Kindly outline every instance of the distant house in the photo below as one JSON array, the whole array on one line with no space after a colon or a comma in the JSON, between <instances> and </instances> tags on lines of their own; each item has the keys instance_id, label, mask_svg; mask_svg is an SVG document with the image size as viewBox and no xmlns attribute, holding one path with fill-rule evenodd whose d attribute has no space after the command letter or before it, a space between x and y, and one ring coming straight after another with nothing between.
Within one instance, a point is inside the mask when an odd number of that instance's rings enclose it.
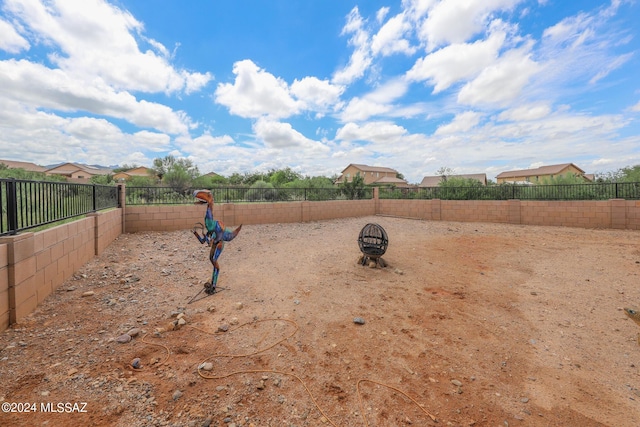
<instances>
[{"instance_id":1,"label":"distant house","mask_svg":"<svg viewBox=\"0 0 640 427\"><path fill-rule=\"evenodd\" d=\"M378 185L402 187L406 187L410 186L407 181L397 177L398 173L396 170L390 168L364 165L360 164L351 164L343 170L340 176L336 179L335 183L338 184L345 182L351 182L356 175L359 174L363 177L365 185Z\"/></svg>"},{"instance_id":2,"label":"distant house","mask_svg":"<svg viewBox=\"0 0 640 427\"><path fill-rule=\"evenodd\" d=\"M21 169L32 172L45 172L46 168L42 166L37 165L33 163L27 162L18 161L4 160L0 159L0 164L4 164L10 169Z\"/></svg>"},{"instance_id":3,"label":"distant house","mask_svg":"<svg viewBox=\"0 0 640 427\"><path fill-rule=\"evenodd\" d=\"M85 183L89 181L91 177L98 175L107 175L113 172L111 169L106 169L73 163L64 163L48 169L44 172L49 175L60 175L72 180Z\"/></svg>"},{"instance_id":4,"label":"distant house","mask_svg":"<svg viewBox=\"0 0 640 427\"><path fill-rule=\"evenodd\" d=\"M419 185L420 188L435 187L439 186L440 182L445 179L453 178L472 179L479 181L482 185L487 186L487 181L486 174L457 174L459 175L431 176L425 176Z\"/></svg>"},{"instance_id":5,"label":"distant house","mask_svg":"<svg viewBox=\"0 0 640 427\"><path fill-rule=\"evenodd\" d=\"M121 180L127 181L133 177L143 177L158 178L154 170L146 167L141 166L124 171L121 171L113 175L113 180L117 182Z\"/></svg>"},{"instance_id":6,"label":"distant house","mask_svg":"<svg viewBox=\"0 0 640 427\"><path fill-rule=\"evenodd\" d=\"M564 163L566 164L561 164L545 166L533 169L508 171L503 172L496 176L497 183L535 183L536 181L540 181L546 178L552 178L565 175L571 175L583 178L585 182L589 182L593 180L593 175L585 174L585 171L572 163Z\"/></svg>"}]
</instances>

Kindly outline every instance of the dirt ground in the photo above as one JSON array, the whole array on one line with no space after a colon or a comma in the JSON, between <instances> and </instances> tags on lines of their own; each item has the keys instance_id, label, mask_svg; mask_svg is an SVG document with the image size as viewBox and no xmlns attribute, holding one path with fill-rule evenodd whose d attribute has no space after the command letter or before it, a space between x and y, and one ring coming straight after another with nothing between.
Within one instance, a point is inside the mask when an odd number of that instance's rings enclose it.
<instances>
[{"instance_id":1,"label":"dirt ground","mask_svg":"<svg viewBox=\"0 0 640 427\"><path fill-rule=\"evenodd\" d=\"M474 223L430 222L378 216L297 224L246 225L220 256L221 271L218 285L227 289L189 304L211 274L207 247L199 244L190 231L121 235L103 254L87 264L25 320L0 334L0 426L243 426L637 426L640 422L640 328L624 314L623 307L640 306L640 232ZM390 238L383 269L359 265L358 231L370 221L382 225ZM119 343L123 335L134 335L129 342Z\"/></svg>"}]
</instances>

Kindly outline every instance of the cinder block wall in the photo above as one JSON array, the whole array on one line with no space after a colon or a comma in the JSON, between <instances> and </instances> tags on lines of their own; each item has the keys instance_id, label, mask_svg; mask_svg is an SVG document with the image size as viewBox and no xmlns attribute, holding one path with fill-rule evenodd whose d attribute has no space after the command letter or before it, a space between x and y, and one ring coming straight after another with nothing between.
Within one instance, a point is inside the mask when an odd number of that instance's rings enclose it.
<instances>
[{"instance_id":1,"label":"cinder block wall","mask_svg":"<svg viewBox=\"0 0 640 427\"><path fill-rule=\"evenodd\" d=\"M228 227L243 224L286 223L315 221L339 218L366 216L375 214L376 201L372 200L300 202L227 204L215 204L213 213L215 218L223 222ZM179 205L175 206L128 206L125 211L125 232L132 233L143 231L171 231L189 229L196 223L203 222L206 209L204 205Z\"/></svg>"},{"instance_id":2,"label":"cinder block wall","mask_svg":"<svg viewBox=\"0 0 640 427\"><path fill-rule=\"evenodd\" d=\"M9 297L9 279L8 244L0 244L0 331L6 330L10 322Z\"/></svg>"},{"instance_id":3,"label":"cinder block wall","mask_svg":"<svg viewBox=\"0 0 640 427\"><path fill-rule=\"evenodd\" d=\"M101 252L122 232L122 215L121 208L109 211L89 215L85 218L37 232L27 232L14 236L0 237L0 330L4 330L10 324L18 322L30 313L46 298L85 264Z\"/></svg>"},{"instance_id":4,"label":"cinder block wall","mask_svg":"<svg viewBox=\"0 0 640 427\"><path fill-rule=\"evenodd\" d=\"M603 201L523 201L517 200L495 201L456 201L436 199L432 200L379 200L377 214L431 220L470 222L488 222L533 225L575 227L588 228L607 228L640 230L640 201L631 201L620 199L614 199Z\"/></svg>"}]
</instances>

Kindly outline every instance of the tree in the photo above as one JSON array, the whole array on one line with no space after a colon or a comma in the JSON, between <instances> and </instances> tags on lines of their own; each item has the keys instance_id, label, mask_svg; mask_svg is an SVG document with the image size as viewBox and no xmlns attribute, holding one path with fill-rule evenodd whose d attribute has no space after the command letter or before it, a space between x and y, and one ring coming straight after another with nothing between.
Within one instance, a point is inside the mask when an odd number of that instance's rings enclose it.
<instances>
[{"instance_id":1,"label":"tree","mask_svg":"<svg viewBox=\"0 0 640 427\"><path fill-rule=\"evenodd\" d=\"M194 166L191 160L182 158L176 159L173 155L169 155L161 159L159 158L154 159L153 166L154 171L161 179L164 184L173 188L178 192L183 193L191 187L192 181L200 175L197 166Z\"/></svg>"},{"instance_id":2,"label":"tree","mask_svg":"<svg viewBox=\"0 0 640 427\"><path fill-rule=\"evenodd\" d=\"M294 171L289 167L283 169L270 171L269 182L275 187L281 187L288 183L301 179L302 175Z\"/></svg>"},{"instance_id":3,"label":"tree","mask_svg":"<svg viewBox=\"0 0 640 427\"><path fill-rule=\"evenodd\" d=\"M349 199L360 199L364 197L366 187L364 183L364 178L358 172L353 178L350 182L346 181L341 184L341 189L344 195Z\"/></svg>"}]
</instances>

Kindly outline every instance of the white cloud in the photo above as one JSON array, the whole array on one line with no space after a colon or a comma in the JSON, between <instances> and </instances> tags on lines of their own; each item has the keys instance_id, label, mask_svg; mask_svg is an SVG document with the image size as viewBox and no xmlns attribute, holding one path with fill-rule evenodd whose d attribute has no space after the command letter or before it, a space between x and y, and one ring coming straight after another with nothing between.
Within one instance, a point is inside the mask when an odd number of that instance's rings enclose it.
<instances>
[{"instance_id":1,"label":"white cloud","mask_svg":"<svg viewBox=\"0 0 640 427\"><path fill-rule=\"evenodd\" d=\"M236 78L234 83L220 83L215 92L215 101L229 108L231 113L246 118L257 118L263 116L270 116L276 118L284 118L298 113L302 106L301 102L294 99L289 92L289 88L286 82L260 68L250 60L243 60L235 63L233 69Z\"/></svg>"},{"instance_id":2,"label":"white cloud","mask_svg":"<svg viewBox=\"0 0 640 427\"><path fill-rule=\"evenodd\" d=\"M322 113L327 111L337 104L339 104L340 97L345 90L344 86L331 84L328 80L321 80L315 77L305 77L300 80L296 80L291 84L290 93L302 102L302 108Z\"/></svg>"},{"instance_id":3,"label":"white cloud","mask_svg":"<svg viewBox=\"0 0 640 427\"><path fill-rule=\"evenodd\" d=\"M462 43L470 39L475 35L483 31L488 21L491 21L492 13L496 11L510 10L523 0L470 0L462 2L458 0L441 0L430 9L427 17L423 22L419 34L427 46L427 52L436 48L451 43Z\"/></svg>"},{"instance_id":4,"label":"white cloud","mask_svg":"<svg viewBox=\"0 0 640 427\"><path fill-rule=\"evenodd\" d=\"M0 19L0 49L12 54L18 53L24 50L28 50L30 46L29 42L17 32L13 25L2 19Z\"/></svg>"},{"instance_id":5,"label":"white cloud","mask_svg":"<svg viewBox=\"0 0 640 427\"><path fill-rule=\"evenodd\" d=\"M507 110L499 114L498 120L503 121L525 121L538 120L548 116L551 112L551 109L549 105L542 103L524 105Z\"/></svg>"},{"instance_id":6,"label":"white cloud","mask_svg":"<svg viewBox=\"0 0 640 427\"><path fill-rule=\"evenodd\" d=\"M459 43L449 45L430 54L423 58L418 59L414 65L407 73L407 79L414 81L428 81L434 85L434 94L449 88L452 84L476 75L483 69L495 62L505 41L506 35L504 31L495 31L485 40L479 40L473 43Z\"/></svg>"},{"instance_id":7,"label":"white cloud","mask_svg":"<svg viewBox=\"0 0 640 427\"><path fill-rule=\"evenodd\" d=\"M631 111L636 112L640 112L640 100L638 103L631 107Z\"/></svg>"},{"instance_id":8,"label":"white cloud","mask_svg":"<svg viewBox=\"0 0 640 427\"><path fill-rule=\"evenodd\" d=\"M348 104L340 114L340 118L343 122L356 121L362 121L374 116L390 113L398 107L391 104L406 93L408 89L408 83L403 79L392 79L361 98L357 97L352 98Z\"/></svg>"},{"instance_id":9,"label":"white cloud","mask_svg":"<svg viewBox=\"0 0 640 427\"><path fill-rule=\"evenodd\" d=\"M402 53L407 55L411 55L417 50L417 46L411 46L409 41L405 38L412 30L411 24L405 20L404 14L398 14L388 20L372 38L371 48L373 55L380 55L387 56L396 53Z\"/></svg>"},{"instance_id":10,"label":"white cloud","mask_svg":"<svg viewBox=\"0 0 640 427\"><path fill-rule=\"evenodd\" d=\"M336 136L336 140L355 141L366 141L380 143L390 143L398 140L403 136L407 134L407 130L401 126L395 124L391 122L382 121L380 122L370 122L363 125L359 125L355 123L348 123L337 131Z\"/></svg>"},{"instance_id":11,"label":"white cloud","mask_svg":"<svg viewBox=\"0 0 640 427\"><path fill-rule=\"evenodd\" d=\"M165 105L142 100L138 101L128 92L117 92L99 80L94 81L91 86L82 81L75 79L62 70L52 70L42 65L23 60L12 60L0 61L0 92L3 96L36 108L45 108L69 112L82 111L119 118L142 127L150 127L170 133L186 133L191 125L188 118L179 112L175 112Z\"/></svg>"},{"instance_id":12,"label":"white cloud","mask_svg":"<svg viewBox=\"0 0 640 427\"><path fill-rule=\"evenodd\" d=\"M480 121L482 114L472 111L468 111L463 113L457 114L451 122L447 124L439 126L434 135L438 135L438 136L461 132L467 132L474 128Z\"/></svg>"},{"instance_id":13,"label":"white cloud","mask_svg":"<svg viewBox=\"0 0 640 427\"><path fill-rule=\"evenodd\" d=\"M458 95L458 100L461 104L472 105L494 105L498 106L507 104L517 98L531 78L535 74L540 70L540 66L531 59L529 50L532 44L528 43L525 47L512 50L506 53L494 64L485 68L476 79L466 84L460 91Z\"/></svg>"},{"instance_id":14,"label":"white cloud","mask_svg":"<svg viewBox=\"0 0 640 427\"><path fill-rule=\"evenodd\" d=\"M370 48L370 38L369 34L364 28L364 21L359 12L357 6L352 9L347 18L347 22L343 28L342 34L353 34L349 41L350 45L354 46L354 51L351 56L348 64L334 74L332 81L337 84L341 85L348 84L363 76L366 69L370 66L372 59Z\"/></svg>"},{"instance_id":15,"label":"white cloud","mask_svg":"<svg viewBox=\"0 0 640 427\"><path fill-rule=\"evenodd\" d=\"M329 149L317 141L309 139L296 130L288 123L284 123L263 118L260 118L254 125L254 131L258 139L263 141L267 146L278 149L300 149L326 153Z\"/></svg>"},{"instance_id":16,"label":"white cloud","mask_svg":"<svg viewBox=\"0 0 640 427\"><path fill-rule=\"evenodd\" d=\"M193 73L173 68L165 55L166 49L157 49L162 45L152 39L149 44L152 49L143 51L134 35L143 33L143 25L129 13L101 0L84 0L80 2L46 2L35 0L26 1L18 0L5 0L5 10L12 14L34 33L38 39L49 45L58 47L62 52L49 55L50 60L70 75L89 83L98 76L108 85L121 90L133 90L147 92L171 92L184 91L188 93L201 89L212 77L207 73Z\"/></svg>"}]
</instances>

